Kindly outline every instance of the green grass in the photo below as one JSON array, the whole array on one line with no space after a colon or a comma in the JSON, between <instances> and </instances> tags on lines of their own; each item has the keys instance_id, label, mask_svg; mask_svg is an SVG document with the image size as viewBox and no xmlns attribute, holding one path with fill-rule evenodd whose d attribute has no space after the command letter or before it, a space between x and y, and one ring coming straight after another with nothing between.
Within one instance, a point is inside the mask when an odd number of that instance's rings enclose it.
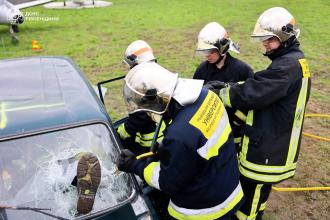
<instances>
[{"instance_id":1,"label":"green grass","mask_svg":"<svg viewBox=\"0 0 330 220\"><path fill-rule=\"evenodd\" d=\"M166 1L133 1L124 0L120 1L113 1L114 5L106 8L73 10L47 10L40 6L23 10L26 12L32 12L38 16L49 17L57 17L60 21L26 21L21 27L19 35L20 43L16 45L12 44L6 26L0 26L0 58L45 55L63 55L68 56L75 60L91 81L93 83L116 76L124 74L126 69L121 62L124 50L131 41L138 39L143 39L149 42L158 58L160 64L173 71L179 72L181 77L191 77L200 60L193 55L199 30L207 23L211 21L217 21L226 27L232 39L241 45L241 54L236 56L249 63L256 70L260 70L266 67L269 61L261 55L262 52L255 43L250 42L249 36L259 15L267 8L275 6L284 6L294 14L301 31L301 46L309 62L314 81L318 87L324 87L330 83L329 71L330 55L329 21L327 14L330 8L330 3L325 1L262 1L241 0L223 1L176 1L172 0ZM42 47L42 51L31 51L31 43L32 39L37 39ZM311 96L320 102L330 102L320 92Z\"/></svg>"},{"instance_id":2,"label":"green grass","mask_svg":"<svg viewBox=\"0 0 330 220\"><path fill-rule=\"evenodd\" d=\"M231 38L241 46L241 54L235 56L249 63L256 71L266 68L270 62L262 55L258 45L251 42L249 37L260 14L268 8L275 6L282 6L286 8L295 16L297 23L301 30L300 43L309 64L312 75L313 86L308 111L319 113L329 113L330 105L329 90L330 78L330 20L328 16L330 9L330 1L318 0L301 0L297 1L283 0L266 1L262 0L231 0L217 1L205 0L201 1L153 0L113 0L114 6L106 8L71 10L46 10L40 6L23 10L27 12L33 12L45 17L58 17L59 21L40 22L32 21L27 21L21 26L19 36L20 40L19 44L12 45L7 26L0 26L0 59L19 57L46 55L62 55L71 57L86 74L89 80L94 84L100 81L125 74L127 69L122 63L123 53L129 43L138 39L146 40L153 48L160 64L172 71L179 73L181 77L191 77L201 60L193 55L198 33L205 24L214 20L225 26ZM307 139L303 143L301 159L301 168L293 181L288 181L289 184L308 184L305 179L311 176L329 184L328 169L329 144L325 142L311 141ZM290 204L286 206L285 201L297 199L297 203L312 210L316 207L323 207L327 200L313 201L313 207L309 205L308 199L304 194L284 195L272 201L285 202L281 205L271 204L265 219L274 220L287 219L291 216L298 216L302 219L324 219L328 216L325 210L323 215L317 208L308 215ZM111 86L106 102L112 117L117 119L125 115L125 108L121 93L122 83L118 82ZM33 39L39 40L42 51L31 51L31 43ZM310 125L310 129L320 126L321 131L329 131L329 126L323 123ZM313 152L316 156L315 149L322 151L322 157L309 157ZM322 134L329 136L329 132L323 132ZM323 171L318 173L320 165ZM317 164L314 170L310 167ZM310 168L310 172L303 173Z\"/></svg>"}]
</instances>

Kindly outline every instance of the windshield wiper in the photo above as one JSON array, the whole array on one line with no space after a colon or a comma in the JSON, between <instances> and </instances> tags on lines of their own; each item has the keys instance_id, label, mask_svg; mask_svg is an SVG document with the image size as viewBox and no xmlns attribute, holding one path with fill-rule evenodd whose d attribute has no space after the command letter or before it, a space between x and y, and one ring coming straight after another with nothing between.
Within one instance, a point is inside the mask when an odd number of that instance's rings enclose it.
<instances>
[{"instance_id":1,"label":"windshield wiper","mask_svg":"<svg viewBox=\"0 0 330 220\"><path fill-rule=\"evenodd\" d=\"M21 206L12 206L0 205L0 210L3 209L20 210L28 210L40 213L57 219L64 220L70 220L59 216L58 216L45 212L46 211L51 211L51 209L47 208L37 208Z\"/></svg>"}]
</instances>

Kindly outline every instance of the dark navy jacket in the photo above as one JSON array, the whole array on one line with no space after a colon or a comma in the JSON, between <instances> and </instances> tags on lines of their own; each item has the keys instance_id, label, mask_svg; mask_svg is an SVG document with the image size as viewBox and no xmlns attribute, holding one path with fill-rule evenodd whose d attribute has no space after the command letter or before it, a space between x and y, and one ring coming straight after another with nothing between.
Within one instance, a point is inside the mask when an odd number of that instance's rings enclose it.
<instances>
[{"instance_id":1,"label":"dark navy jacket","mask_svg":"<svg viewBox=\"0 0 330 220\"><path fill-rule=\"evenodd\" d=\"M193 77L193 79L201 79L205 81L205 83L216 80L216 81L229 82L235 82L244 81L248 78L252 78L253 76L253 71L250 66L227 53L227 55L223 66L220 70L216 65L217 64L212 64L207 61L202 62L197 68Z\"/></svg>"},{"instance_id":2,"label":"dark navy jacket","mask_svg":"<svg viewBox=\"0 0 330 220\"><path fill-rule=\"evenodd\" d=\"M217 64L212 64L207 61L202 62L196 70L193 79L200 79L204 80L204 84L210 81L221 81L227 83L232 82L234 83L239 82L243 82L249 78L253 78L253 71L250 66L236 58L227 53L227 55L223 66L220 70L216 65ZM231 108L226 108L230 121L232 127L236 145L239 150L241 141L242 133L242 126L245 122L245 117L243 116L247 114L247 111L240 110L242 114L235 109Z\"/></svg>"},{"instance_id":3,"label":"dark navy jacket","mask_svg":"<svg viewBox=\"0 0 330 220\"><path fill-rule=\"evenodd\" d=\"M243 193L239 181L239 174L235 149L231 130L225 109L218 96L210 91L203 89L199 97L193 104L183 107L173 119L172 123L167 129L162 143L159 149L159 153L160 161L151 163L150 164L140 161L134 170L152 186L161 190L170 195L171 201L169 207L169 211L172 216L177 218L181 218L177 211L174 207L178 206L183 208L196 210L213 207L223 203L226 200L231 200L232 204L232 208L226 211L220 210L216 216L220 217L229 212L234 212L238 207L243 198Z\"/></svg>"},{"instance_id":4,"label":"dark navy jacket","mask_svg":"<svg viewBox=\"0 0 330 220\"><path fill-rule=\"evenodd\" d=\"M243 175L253 180L265 183L276 183L293 176L296 168L296 163L299 155L300 141L305 108L310 94L311 83L309 70L303 53L299 48L299 41L294 41L291 45L285 48L280 48L269 56L272 62L267 69L255 73L254 78L246 80L244 84L231 84L229 88L223 89L220 93L225 105L240 109L244 108L250 110L248 115L244 132L245 135L243 140L242 149L240 153L240 170Z\"/></svg>"}]
</instances>

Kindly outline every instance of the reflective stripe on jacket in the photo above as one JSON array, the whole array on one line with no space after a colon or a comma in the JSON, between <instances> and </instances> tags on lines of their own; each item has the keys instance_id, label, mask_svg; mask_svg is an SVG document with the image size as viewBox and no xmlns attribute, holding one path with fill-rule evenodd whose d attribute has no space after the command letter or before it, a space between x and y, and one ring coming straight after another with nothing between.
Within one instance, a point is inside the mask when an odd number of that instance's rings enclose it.
<instances>
[{"instance_id":1,"label":"reflective stripe on jacket","mask_svg":"<svg viewBox=\"0 0 330 220\"><path fill-rule=\"evenodd\" d=\"M193 77L193 79L200 79L204 80L204 85L210 81L220 81L228 83L230 82L234 83L239 82L243 82L249 78L253 78L253 71L249 65L240 60L236 58L231 56L227 51L225 60L224 65L219 69L216 64L205 61L200 64L197 68ZM226 108L228 116L230 121L235 142L237 149L239 149L241 144L243 135L242 134L242 126L245 122L245 119L247 112L242 111L228 108Z\"/></svg>"},{"instance_id":2,"label":"reflective stripe on jacket","mask_svg":"<svg viewBox=\"0 0 330 220\"><path fill-rule=\"evenodd\" d=\"M271 57L272 63L266 70L255 73L254 79L248 79L244 84L232 84L227 88L221 90L220 95L225 105L249 110L246 121L242 146L239 156L240 170L241 174L251 179L264 183L275 183L291 177L294 175L299 152L301 134L305 108L309 97L311 84L309 70L304 55L299 49L299 44L297 41L295 44L287 48L282 49Z\"/></svg>"},{"instance_id":3,"label":"reflective stripe on jacket","mask_svg":"<svg viewBox=\"0 0 330 220\"><path fill-rule=\"evenodd\" d=\"M131 114L126 122L118 127L117 132L122 140L127 140L125 139L131 138L133 139L135 143L139 144L139 146L146 147L151 147L152 142L155 132L154 132L156 129L156 125L145 112L136 112L138 113ZM163 137L163 132L166 128L166 124L163 120L157 139L158 142L161 142L164 136Z\"/></svg>"},{"instance_id":4,"label":"reflective stripe on jacket","mask_svg":"<svg viewBox=\"0 0 330 220\"><path fill-rule=\"evenodd\" d=\"M160 161L147 164L138 172L141 177L142 175L148 184L170 195L171 201L168 208L170 215L179 219L215 219L230 213L232 214L237 210L243 199L243 193L239 181L239 174L233 138L227 115L225 109L218 96L210 91L203 89L200 96L193 104L183 107L167 129L163 141L158 150Z\"/></svg>"}]
</instances>

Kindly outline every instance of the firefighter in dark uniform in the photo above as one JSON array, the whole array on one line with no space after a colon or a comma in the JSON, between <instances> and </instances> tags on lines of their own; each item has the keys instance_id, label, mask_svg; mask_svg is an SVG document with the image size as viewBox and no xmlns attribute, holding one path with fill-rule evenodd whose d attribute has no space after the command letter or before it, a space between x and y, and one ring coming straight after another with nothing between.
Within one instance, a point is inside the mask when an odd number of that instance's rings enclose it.
<instances>
[{"instance_id":1,"label":"firefighter in dark uniform","mask_svg":"<svg viewBox=\"0 0 330 220\"><path fill-rule=\"evenodd\" d=\"M137 155L149 152L155 132L156 128L156 123L144 112L137 112L133 114L130 114L127 120L122 124L118 127L117 132L118 133L124 148L130 149L132 151ZM146 62L156 62L152 49L149 44L142 40L138 40L131 43L127 48L124 55L124 61L128 66L131 69L140 64ZM161 142L163 138L163 132L166 126L164 121L162 123L161 128L157 138L157 142Z\"/></svg>"},{"instance_id":2,"label":"firefighter in dark uniform","mask_svg":"<svg viewBox=\"0 0 330 220\"><path fill-rule=\"evenodd\" d=\"M298 36L300 31L295 25L295 19L285 8L275 7L265 11L259 18L251 37L256 40L262 41L266 51L265 55L273 62L265 70L255 73L253 79L248 79L242 84L231 83L227 86L221 82L216 88L225 87L220 90L220 96L226 106L249 110L244 131L244 136L241 150L239 154L239 165L242 186L247 200L236 214L237 219L261 219L272 185L294 176L298 159L305 108L310 94L311 83L309 70L303 53L299 48Z\"/></svg>"},{"instance_id":3,"label":"firefighter in dark uniform","mask_svg":"<svg viewBox=\"0 0 330 220\"><path fill-rule=\"evenodd\" d=\"M231 129L226 111L219 97L211 91L202 88L203 80L184 79L178 78L177 74L172 73L155 63L143 63L130 71L125 80L124 92L129 112L146 111L152 114L161 114L172 119L172 123L167 127L163 141L159 147L158 154L159 160L151 161L141 159L137 160L131 152L123 151L117 161L117 165L120 170L138 175L146 181L149 185L162 191L170 196L170 201L168 205L168 211L171 219L229 219L238 209L244 199L243 192L240 184L236 153Z\"/></svg>"},{"instance_id":4,"label":"firefighter in dark uniform","mask_svg":"<svg viewBox=\"0 0 330 220\"><path fill-rule=\"evenodd\" d=\"M239 53L239 49L233 41L229 37L228 33L223 26L215 22L210 22L199 32L196 54L205 57L206 61L202 62L197 68L193 77L193 79L200 79L204 80L204 84L209 83L208 85L212 84L212 81L233 82L243 82L248 78L253 78L253 71L247 64L231 56L229 51ZM246 116L247 112L226 108L229 117L230 123L233 130L235 144L237 149L239 149L242 141L242 125L245 124Z\"/></svg>"}]
</instances>

